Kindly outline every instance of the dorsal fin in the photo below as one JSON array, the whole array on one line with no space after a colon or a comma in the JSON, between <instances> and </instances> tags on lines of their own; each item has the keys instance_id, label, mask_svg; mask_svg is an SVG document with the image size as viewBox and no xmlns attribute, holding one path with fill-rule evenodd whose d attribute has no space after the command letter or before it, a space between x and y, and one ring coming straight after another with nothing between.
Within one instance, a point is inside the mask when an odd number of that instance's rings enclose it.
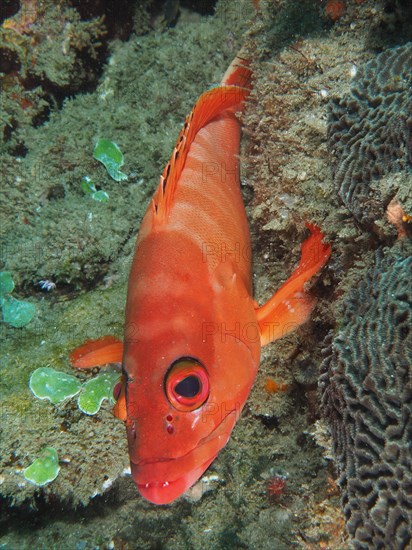
<instances>
[{"instance_id":1,"label":"dorsal fin","mask_svg":"<svg viewBox=\"0 0 412 550\"><path fill-rule=\"evenodd\" d=\"M239 106L239 109L249 93L249 89L234 85L223 85L214 88L202 94L189 115L186 119L179 136L170 161L166 166L160 178L159 185L152 200L152 207L155 223L163 223L171 206L176 186L184 167L188 152L198 132L206 125L223 112L231 108Z\"/></svg>"}]
</instances>

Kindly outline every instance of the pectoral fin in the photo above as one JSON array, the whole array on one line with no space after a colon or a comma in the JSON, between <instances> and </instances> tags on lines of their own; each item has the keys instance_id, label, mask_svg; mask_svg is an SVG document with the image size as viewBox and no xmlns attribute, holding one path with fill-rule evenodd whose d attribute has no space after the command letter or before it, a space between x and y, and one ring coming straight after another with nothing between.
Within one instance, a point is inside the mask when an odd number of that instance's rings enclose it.
<instances>
[{"instance_id":1,"label":"pectoral fin","mask_svg":"<svg viewBox=\"0 0 412 550\"><path fill-rule=\"evenodd\" d=\"M110 363L121 362L123 353L123 343L118 339L112 336L104 336L104 337L94 340L87 341L86 343L72 351L70 355L70 361L73 367L80 368L90 368Z\"/></svg>"},{"instance_id":2,"label":"pectoral fin","mask_svg":"<svg viewBox=\"0 0 412 550\"><path fill-rule=\"evenodd\" d=\"M312 234L303 243L301 247L301 258L298 266L291 275L266 304L256 310L257 318L261 333L261 344L263 345L280 338L294 330L309 319L312 310L316 302L314 298L304 292L304 284L316 273L320 270L327 261L331 252L330 244L322 242L323 235L317 226L306 224Z\"/></svg>"},{"instance_id":3,"label":"pectoral fin","mask_svg":"<svg viewBox=\"0 0 412 550\"><path fill-rule=\"evenodd\" d=\"M127 418L126 399L126 395L125 386L126 384L124 374L119 383L115 388L114 392L116 400L116 403L113 409L113 414L119 419L125 422Z\"/></svg>"},{"instance_id":4,"label":"pectoral fin","mask_svg":"<svg viewBox=\"0 0 412 550\"><path fill-rule=\"evenodd\" d=\"M297 294L283 300L275 307L270 315L262 319L257 318L261 333L261 344L262 346L281 338L293 331L299 326L308 320L313 309L316 304L316 299L304 293L295 293ZM276 299L276 293L272 298Z\"/></svg>"}]
</instances>

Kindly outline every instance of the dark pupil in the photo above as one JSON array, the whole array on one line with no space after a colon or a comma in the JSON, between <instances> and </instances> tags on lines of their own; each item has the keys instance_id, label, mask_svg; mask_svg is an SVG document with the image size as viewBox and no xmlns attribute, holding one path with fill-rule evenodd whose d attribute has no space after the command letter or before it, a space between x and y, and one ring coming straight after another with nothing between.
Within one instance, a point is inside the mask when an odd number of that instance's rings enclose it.
<instances>
[{"instance_id":1,"label":"dark pupil","mask_svg":"<svg viewBox=\"0 0 412 550\"><path fill-rule=\"evenodd\" d=\"M185 378L181 381L175 386L175 392L182 397L191 398L195 396L199 393L200 389L200 382L197 376L192 375Z\"/></svg>"}]
</instances>

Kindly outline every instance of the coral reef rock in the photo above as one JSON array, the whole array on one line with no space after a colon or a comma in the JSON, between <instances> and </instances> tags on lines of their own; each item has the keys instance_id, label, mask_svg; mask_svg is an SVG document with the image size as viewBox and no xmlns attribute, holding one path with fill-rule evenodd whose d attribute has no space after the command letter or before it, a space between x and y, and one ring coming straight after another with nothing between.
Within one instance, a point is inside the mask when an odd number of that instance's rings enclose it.
<instances>
[{"instance_id":1,"label":"coral reef rock","mask_svg":"<svg viewBox=\"0 0 412 550\"><path fill-rule=\"evenodd\" d=\"M410 177L412 173L412 41L405 45L395 48L387 49L358 69L349 93L341 98L331 100L328 124L328 147L332 157L334 185L343 202L359 223L369 229L375 230L374 222L383 217L384 209L400 189L389 185L386 180L380 187L377 183L383 176L400 172L404 174L410 188ZM405 194L403 189L400 194Z\"/></svg>"},{"instance_id":2,"label":"coral reef rock","mask_svg":"<svg viewBox=\"0 0 412 550\"><path fill-rule=\"evenodd\" d=\"M387 261L378 254L376 264L368 273L365 280L345 299L343 317L326 353L320 380L322 412L328 423L332 434L334 455L339 476L346 526L356 549L403 549L412 547L412 287L411 283L412 257Z\"/></svg>"}]
</instances>

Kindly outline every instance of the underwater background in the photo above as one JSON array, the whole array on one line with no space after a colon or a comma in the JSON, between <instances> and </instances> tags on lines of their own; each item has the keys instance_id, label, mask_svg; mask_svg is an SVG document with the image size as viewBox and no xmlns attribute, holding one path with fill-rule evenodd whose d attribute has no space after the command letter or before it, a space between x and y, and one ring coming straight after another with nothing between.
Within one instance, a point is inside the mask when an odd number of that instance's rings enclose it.
<instances>
[{"instance_id":1,"label":"underwater background","mask_svg":"<svg viewBox=\"0 0 412 550\"><path fill-rule=\"evenodd\" d=\"M104 549L166 548L170 549L231 548L287 549L412 548L412 392L411 279L412 191L412 5L406 0L335 0L211 1L5 0L0 7L1 149L0 303L2 307L0 375L0 548L6 550L31 548ZM254 87L242 118L241 185L252 234L255 298L261 304L284 282L297 262L307 220L317 224L332 245L332 258L310 288L319 301L310 321L295 332L263 349L259 372L250 397L228 443L198 484L172 505L157 507L141 499L128 473L129 461L124 426L112 414L111 391L117 375L112 367L97 391L102 393L97 405L84 395L97 372L76 372L70 366L69 353L86 340L109 334L122 338L128 275L140 222L188 113L201 93L217 84L241 46L251 62ZM32 481L28 467L40 458L42 462Z\"/></svg>"}]
</instances>

